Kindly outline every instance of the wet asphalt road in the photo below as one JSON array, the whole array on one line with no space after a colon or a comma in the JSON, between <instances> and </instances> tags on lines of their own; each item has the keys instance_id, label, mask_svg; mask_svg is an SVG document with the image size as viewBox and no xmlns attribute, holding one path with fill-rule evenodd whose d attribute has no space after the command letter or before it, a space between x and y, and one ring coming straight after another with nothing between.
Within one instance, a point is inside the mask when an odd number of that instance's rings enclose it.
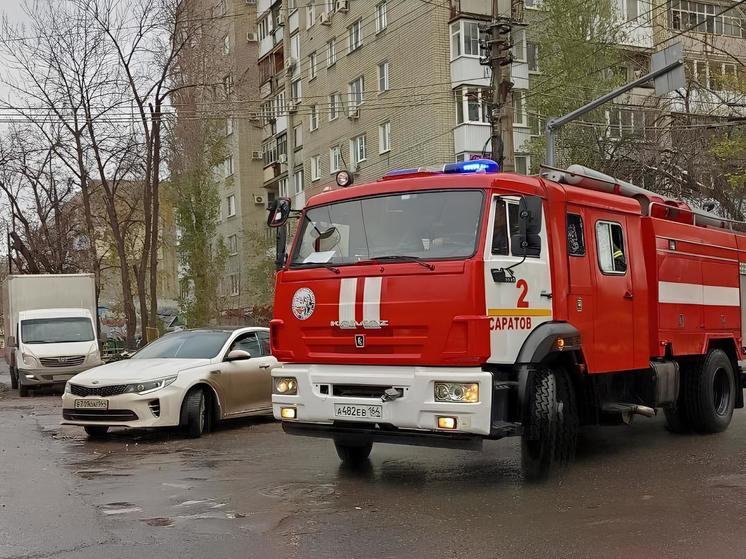
<instances>
[{"instance_id":1,"label":"wet asphalt road","mask_svg":"<svg viewBox=\"0 0 746 559\"><path fill-rule=\"evenodd\" d=\"M662 418L640 419L631 427L595 428L584 433L577 464L562 477L542 485L526 485L520 478L517 440L490 442L482 453L377 445L368 468L357 473L341 469L330 441L289 437L271 420L238 420L199 440L185 440L175 432L117 431L107 442L88 442L81 429L60 426L60 396L50 393L23 399L5 388L9 381L5 367L0 371L0 552L0 558L232 558L434 558L597 557L622 558L745 557L746 549L746 411L739 410L729 432L714 436L675 436L664 431Z\"/></svg>"}]
</instances>

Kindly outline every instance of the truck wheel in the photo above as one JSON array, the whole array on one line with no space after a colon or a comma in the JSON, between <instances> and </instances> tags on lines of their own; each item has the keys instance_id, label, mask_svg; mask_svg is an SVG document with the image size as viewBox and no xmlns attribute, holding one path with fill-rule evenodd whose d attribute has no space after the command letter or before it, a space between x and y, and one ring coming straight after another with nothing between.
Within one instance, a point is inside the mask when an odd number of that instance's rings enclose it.
<instances>
[{"instance_id":1,"label":"truck wheel","mask_svg":"<svg viewBox=\"0 0 746 559\"><path fill-rule=\"evenodd\" d=\"M364 445L355 446L342 444L342 443L335 441L335 448L339 458L345 464L354 466L365 462L368 458L372 450L372 443L368 443Z\"/></svg>"},{"instance_id":2,"label":"truck wheel","mask_svg":"<svg viewBox=\"0 0 746 559\"><path fill-rule=\"evenodd\" d=\"M100 439L105 437L109 430L109 426L84 426L84 429L89 438L94 439Z\"/></svg>"},{"instance_id":3,"label":"truck wheel","mask_svg":"<svg viewBox=\"0 0 746 559\"><path fill-rule=\"evenodd\" d=\"M691 369L685 378L684 395L684 409L689 423L693 430L702 433L715 433L724 431L731 421L735 404L736 390L734 371L730 360L725 352L716 348L708 353L700 367Z\"/></svg>"},{"instance_id":4,"label":"truck wheel","mask_svg":"<svg viewBox=\"0 0 746 559\"><path fill-rule=\"evenodd\" d=\"M9 372L11 383L11 388L13 389L17 389L18 387L18 373L15 367L10 367Z\"/></svg>"},{"instance_id":5,"label":"truck wheel","mask_svg":"<svg viewBox=\"0 0 746 559\"><path fill-rule=\"evenodd\" d=\"M573 387L565 372L561 370L538 369L533 372L527 392L528 398L521 449L522 469L525 477L530 480L539 480L547 478L554 465L565 465L573 459L576 447L579 422Z\"/></svg>"},{"instance_id":6,"label":"truck wheel","mask_svg":"<svg viewBox=\"0 0 746 559\"><path fill-rule=\"evenodd\" d=\"M182 406L182 425L188 438L199 438L205 431L208 419L207 420L208 408L203 389L198 388L189 392L186 397Z\"/></svg>"},{"instance_id":7,"label":"truck wheel","mask_svg":"<svg viewBox=\"0 0 746 559\"><path fill-rule=\"evenodd\" d=\"M690 428L684 411L678 403L664 406L664 412L666 420L666 429L673 433L682 434L690 432Z\"/></svg>"}]
</instances>

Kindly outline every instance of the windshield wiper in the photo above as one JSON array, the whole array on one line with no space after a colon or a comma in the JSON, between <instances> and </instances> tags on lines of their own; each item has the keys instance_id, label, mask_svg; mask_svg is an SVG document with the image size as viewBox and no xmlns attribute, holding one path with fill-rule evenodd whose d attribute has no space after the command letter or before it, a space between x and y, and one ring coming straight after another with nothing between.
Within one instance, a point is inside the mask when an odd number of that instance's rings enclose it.
<instances>
[{"instance_id":1,"label":"windshield wiper","mask_svg":"<svg viewBox=\"0 0 746 559\"><path fill-rule=\"evenodd\" d=\"M339 274L340 272L339 268L336 267L329 263L325 262L311 262L307 263L303 263L298 266L307 268L318 267L323 267L331 271L336 274Z\"/></svg>"},{"instance_id":2,"label":"windshield wiper","mask_svg":"<svg viewBox=\"0 0 746 559\"><path fill-rule=\"evenodd\" d=\"M370 258L369 260L375 262L410 262L418 264L432 271L435 269L435 266L419 257L415 256L405 255L386 255L384 256L379 256Z\"/></svg>"}]
</instances>

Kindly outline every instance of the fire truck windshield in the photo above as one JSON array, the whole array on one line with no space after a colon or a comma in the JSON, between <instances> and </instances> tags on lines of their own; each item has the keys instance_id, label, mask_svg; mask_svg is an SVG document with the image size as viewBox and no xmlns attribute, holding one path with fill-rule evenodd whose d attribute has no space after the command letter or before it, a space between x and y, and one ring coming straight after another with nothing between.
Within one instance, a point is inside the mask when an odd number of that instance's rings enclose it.
<instances>
[{"instance_id":1,"label":"fire truck windshield","mask_svg":"<svg viewBox=\"0 0 746 559\"><path fill-rule=\"evenodd\" d=\"M475 254L483 207L483 191L462 189L401 193L356 199L310 208L305 212L300 236L291 261L291 267L300 267L326 265L348 265L375 259L401 262L440 259L466 259Z\"/></svg>"}]
</instances>

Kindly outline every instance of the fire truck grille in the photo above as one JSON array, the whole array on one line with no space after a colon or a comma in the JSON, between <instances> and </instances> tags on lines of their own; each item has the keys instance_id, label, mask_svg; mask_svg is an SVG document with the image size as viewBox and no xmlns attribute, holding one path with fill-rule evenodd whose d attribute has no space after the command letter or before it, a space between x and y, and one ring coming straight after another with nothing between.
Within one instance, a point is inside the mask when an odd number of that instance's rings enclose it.
<instances>
[{"instance_id":1,"label":"fire truck grille","mask_svg":"<svg viewBox=\"0 0 746 559\"><path fill-rule=\"evenodd\" d=\"M351 397L368 398L373 398L380 399L383 395L386 389L391 388L391 385L382 386L374 385L337 384L334 384L332 388L332 394L335 396Z\"/></svg>"},{"instance_id":2,"label":"fire truck grille","mask_svg":"<svg viewBox=\"0 0 746 559\"><path fill-rule=\"evenodd\" d=\"M56 357L40 358L40 362L42 366L48 368L78 366L84 362L85 356L65 356L63 357Z\"/></svg>"},{"instance_id":3,"label":"fire truck grille","mask_svg":"<svg viewBox=\"0 0 746 559\"><path fill-rule=\"evenodd\" d=\"M78 396L98 396L107 397L122 394L126 389L127 385L113 385L97 387L87 387L74 384L70 384L71 393Z\"/></svg>"}]
</instances>

